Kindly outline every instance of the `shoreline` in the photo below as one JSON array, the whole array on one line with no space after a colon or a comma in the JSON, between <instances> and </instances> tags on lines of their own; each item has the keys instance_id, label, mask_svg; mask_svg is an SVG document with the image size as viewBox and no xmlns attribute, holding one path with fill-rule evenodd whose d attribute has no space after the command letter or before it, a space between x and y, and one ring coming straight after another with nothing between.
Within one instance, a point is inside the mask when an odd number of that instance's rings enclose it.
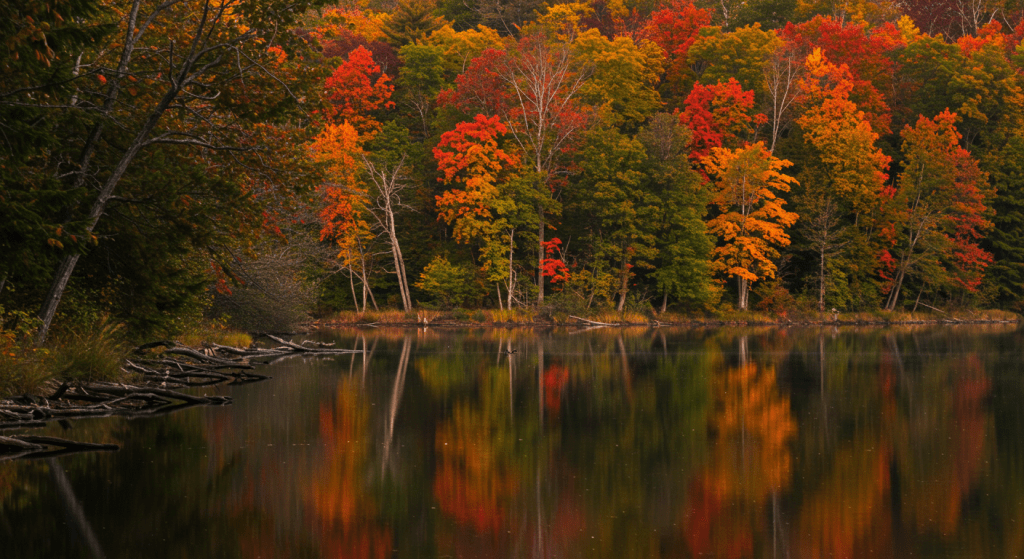
<instances>
[{"instance_id":1,"label":"shoreline","mask_svg":"<svg viewBox=\"0 0 1024 559\"><path fill-rule=\"evenodd\" d=\"M1022 319L1019 315L994 317L988 316L953 315L947 318L922 318L918 317L892 318L857 316L841 316L837 319L825 319L803 318L796 319L763 317L755 318L696 318L665 320L650 319L641 321L631 320L608 322L573 317L563 320L477 321L442 315L425 320L421 317L417 320L389 320L367 321L359 317L339 317L310 321L301 325L302 330L342 328L545 328L565 327L586 328L703 328L768 326L779 327L820 327L865 326L885 327L913 325L959 325L1020 324Z\"/></svg>"}]
</instances>

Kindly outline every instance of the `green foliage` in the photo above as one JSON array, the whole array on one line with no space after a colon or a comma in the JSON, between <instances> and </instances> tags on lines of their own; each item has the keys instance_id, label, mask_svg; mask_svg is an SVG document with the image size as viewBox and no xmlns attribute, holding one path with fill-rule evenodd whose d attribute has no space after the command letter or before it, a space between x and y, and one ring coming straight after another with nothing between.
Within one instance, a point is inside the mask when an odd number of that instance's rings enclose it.
<instances>
[{"instance_id":1,"label":"green foliage","mask_svg":"<svg viewBox=\"0 0 1024 559\"><path fill-rule=\"evenodd\" d=\"M445 23L444 18L434 15L434 9L431 3L421 0L401 0L382 29L389 42L396 47L401 47L425 38L432 32L442 27Z\"/></svg>"},{"instance_id":2,"label":"green foliage","mask_svg":"<svg viewBox=\"0 0 1024 559\"><path fill-rule=\"evenodd\" d=\"M23 393L38 393L48 380L85 382L98 381L117 381L126 377L121 367L128 353L128 347L125 342L123 326L114 322L108 317L101 317L86 324L76 324L71 328L65 328L52 338L46 346L41 348L34 344L34 334L39 324L39 319L23 311L7 310L0 306L0 398Z\"/></svg>"},{"instance_id":3,"label":"green foliage","mask_svg":"<svg viewBox=\"0 0 1024 559\"><path fill-rule=\"evenodd\" d=\"M574 54L593 67L593 73L581 89L580 96L583 101L609 111L606 119L609 124L634 130L662 105L660 96L655 88L662 64L661 54L655 44L647 42L637 44L628 37L620 36L610 40L601 35L596 29L590 29L579 36L574 43Z\"/></svg>"},{"instance_id":4,"label":"green foliage","mask_svg":"<svg viewBox=\"0 0 1024 559\"><path fill-rule=\"evenodd\" d=\"M658 290L669 295L690 308L700 307L711 298L711 274L709 259L713 244L703 220L710 194L700 177L690 166L686 154L688 145L692 136L686 128L679 125L675 115L660 112L637 137L648 155L650 187L659 200L656 222L658 226L657 243L659 254L653 276Z\"/></svg>"},{"instance_id":5,"label":"green foliage","mask_svg":"<svg viewBox=\"0 0 1024 559\"><path fill-rule=\"evenodd\" d=\"M460 307L473 299L479 294L479 288L476 283L473 273L468 267L452 264L446 257L438 255L427 266L414 286L424 291L430 295L444 308Z\"/></svg>"},{"instance_id":6,"label":"green foliage","mask_svg":"<svg viewBox=\"0 0 1024 559\"><path fill-rule=\"evenodd\" d=\"M765 65L771 56L783 41L773 32L763 30L758 22L751 25L727 32L717 27L705 27L689 51L689 60L692 67L698 68L698 82L707 85L726 82L731 78L736 79L745 91L754 91L756 99L761 100L766 93L764 70Z\"/></svg>"}]
</instances>

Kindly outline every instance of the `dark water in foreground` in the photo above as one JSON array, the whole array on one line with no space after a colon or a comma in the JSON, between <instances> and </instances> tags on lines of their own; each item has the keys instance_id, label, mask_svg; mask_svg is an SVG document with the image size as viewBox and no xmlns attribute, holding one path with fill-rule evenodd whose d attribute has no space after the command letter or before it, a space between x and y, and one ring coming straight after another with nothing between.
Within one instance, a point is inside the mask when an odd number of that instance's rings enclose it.
<instances>
[{"instance_id":1,"label":"dark water in foreground","mask_svg":"<svg viewBox=\"0 0 1024 559\"><path fill-rule=\"evenodd\" d=\"M886 329L792 329L525 331L333 331L317 335L367 354L306 360L296 357L270 367L271 381L220 391L236 398L233 406L194 409L147 420L102 419L77 423L69 433L54 425L46 433L122 445L122 451L0 465L0 558L442 557L1005 558L1024 556L1024 336L1015 326Z\"/></svg>"}]
</instances>

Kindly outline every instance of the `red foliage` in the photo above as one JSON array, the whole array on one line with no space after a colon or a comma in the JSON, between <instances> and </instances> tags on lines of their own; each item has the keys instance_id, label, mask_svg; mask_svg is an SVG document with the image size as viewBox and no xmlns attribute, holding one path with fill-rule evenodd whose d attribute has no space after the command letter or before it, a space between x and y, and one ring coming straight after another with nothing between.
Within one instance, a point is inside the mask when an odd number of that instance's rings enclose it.
<instances>
[{"instance_id":1,"label":"red foliage","mask_svg":"<svg viewBox=\"0 0 1024 559\"><path fill-rule=\"evenodd\" d=\"M391 108L395 104L389 100L395 87L388 83L390 79L373 60L370 51L360 46L349 54L348 59L335 70L325 83L325 97L329 104L325 112L328 118L338 122L347 121L361 133L374 130L378 125L369 113L382 108Z\"/></svg>"},{"instance_id":2,"label":"red foliage","mask_svg":"<svg viewBox=\"0 0 1024 559\"><path fill-rule=\"evenodd\" d=\"M463 73L456 77L456 90L442 90L437 99L439 105L452 105L467 113L480 112L493 115L506 113L510 100L507 90L507 85L494 69L502 65L507 55L505 51L487 49L471 61L469 66Z\"/></svg>"},{"instance_id":3,"label":"red foliage","mask_svg":"<svg viewBox=\"0 0 1024 559\"><path fill-rule=\"evenodd\" d=\"M758 114L751 118L750 112L754 105L754 91L744 91L739 83L731 77L728 82L705 86L700 84L695 85L685 102L685 107L680 116L680 124L687 126L693 133L690 157L695 162L710 154L712 148L719 147L738 148L751 134L750 123L760 124L764 122L764 115Z\"/></svg>"},{"instance_id":4,"label":"red foliage","mask_svg":"<svg viewBox=\"0 0 1024 559\"><path fill-rule=\"evenodd\" d=\"M667 63L664 80L667 85L677 91L681 91L690 72L687 61L688 51L697 38L701 28L711 24L711 11L697 8L690 2L683 0L672 0L669 6L653 13L647 26L643 32L644 36L657 44L664 50Z\"/></svg>"},{"instance_id":5,"label":"red foliage","mask_svg":"<svg viewBox=\"0 0 1024 559\"><path fill-rule=\"evenodd\" d=\"M322 41L322 53L325 58L346 57L360 46L370 52L375 63L379 64L383 72L392 79L396 79L401 63L394 48L386 42L380 41L368 41L364 37L346 29L338 29L334 37Z\"/></svg>"},{"instance_id":6,"label":"red foliage","mask_svg":"<svg viewBox=\"0 0 1024 559\"><path fill-rule=\"evenodd\" d=\"M497 116L487 117L478 113L472 122L462 122L457 124L455 130L443 133L437 146L433 150L433 154L438 163L438 170L445 174L437 180L445 183L452 181L460 172L477 165L490 167L497 163L496 171L501 169L501 162L510 167L518 164L518 160L500 149L496 148L498 138L509 131Z\"/></svg>"},{"instance_id":7,"label":"red foliage","mask_svg":"<svg viewBox=\"0 0 1024 559\"><path fill-rule=\"evenodd\" d=\"M810 52L815 48L820 48L830 62L838 66L848 67L853 85L850 97L865 114L874 131L880 134L890 133L891 111L882 91L890 91L898 68L889 53L904 45L897 29L889 23L869 31L868 26L839 21L829 17L817 16L807 22L787 25L780 34L802 52Z\"/></svg>"},{"instance_id":8,"label":"red foliage","mask_svg":"<svg viewBox=\"0 0 1024 559\"><path fill-rule=\"evenodd\" d=\"M540 266L543 277L549 278L552 283L556 283L569 280L571 276L568 266L566 265L559 248L562 242L558 237L542 243L547 257L541 261ZM555 258L556 251L560 257Z\"/></svg>"}]
</instances>

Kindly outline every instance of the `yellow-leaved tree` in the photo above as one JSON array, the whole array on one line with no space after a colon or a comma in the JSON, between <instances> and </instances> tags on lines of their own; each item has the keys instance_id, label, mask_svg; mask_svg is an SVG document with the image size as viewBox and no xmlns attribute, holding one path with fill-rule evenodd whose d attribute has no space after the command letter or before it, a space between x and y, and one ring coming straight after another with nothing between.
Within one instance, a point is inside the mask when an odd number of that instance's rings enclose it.
<instances>
[{"instance_id":1,"label":"yellow-leaved tree","mask_svg":"<svg viewBox=\"0 0 1024 559\"><path fill-rule=\"evenodd\" d=\"M713 254L713 270L729 278L736 277L738 282L738 308L745 311L748 307L749 285L764 277L774 278L776 269L775 259L779 256L777 248L791 244L786 229L796 222L798 214L784 210L785 201L777 196L777 192L786 192L798 181L780 171L791 165L789 161L777 159L769 153L761 141L738 149L714 148L703 161L706 170L713 183L713 197L711 203L717 213L708 223L708 231L718 238L719 243Z\"/></svg>"}]
</instances>

